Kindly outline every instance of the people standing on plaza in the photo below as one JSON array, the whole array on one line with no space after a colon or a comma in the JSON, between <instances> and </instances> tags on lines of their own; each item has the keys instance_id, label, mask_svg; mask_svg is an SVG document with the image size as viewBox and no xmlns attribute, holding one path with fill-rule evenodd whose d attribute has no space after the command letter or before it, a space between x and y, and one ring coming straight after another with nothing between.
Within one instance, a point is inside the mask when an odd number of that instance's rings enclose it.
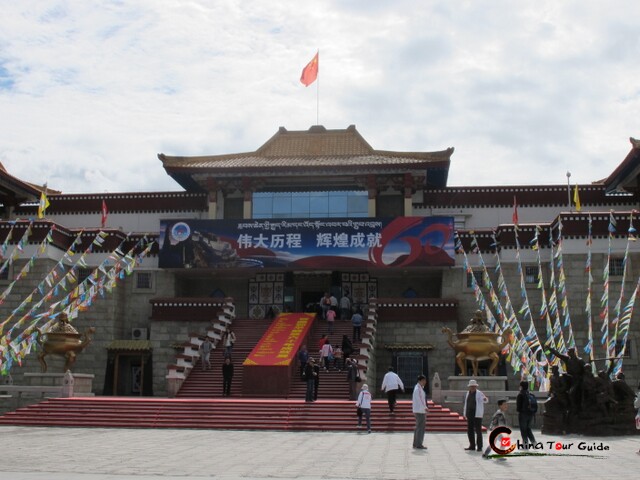
<instances>
[{"instance_id":1,"label":"people standing on plaza","mask_svg":"<svg viewBox=\"0 0 640 480\"><path fill-rule=\"evenodd\" d=\"M331 334L334 332L334 327L336 316L336 312L333 310L328 310L326 313L326 318L328 329L328 333Z\"/></svg>"},{"instance_id":2,"label":"people standing on plaza","mask_svg":"<svg viewBox=\"0 0 640 480\"><path fill-rule=\"evenodd\" d=\"M353 315L351 319L353 330L352 339L354 343L361 341L361 328L363 321L362 311L359 308Z\"/></svg>"},{"instance_id":3,"label":"people standing on plaza","mask_svg":"<svg viewBox=\"0 0 640 480\"><path fill-rule=\"evenodd\" d=\"M498 406L498 410L494 414L491 419L488 430L491 431L500 426L507 426L507 422L505 414L508 409L508 399L501 399L497 401ZM491 451L491 445L488 445L482 455L485 458L487 458ZM500 434L496 440L500 445L500 441L504 435ZM506 460L503 456L498 460Z\"/></svg>"},{"instance_id":4,"label":"people standing on plaza","mask_svg":"<svg viewBox=\"0 0 640 480\"><path fill-rule=\"evenodd\" d=\"M344 321L351 319L351 301L346 292L341 298L339 303L340 309L340 319Z\"/></svg>"},{"instance_id":5,"label":"people standing on plaza","mask_svg":"<svg viewBox=\"0 0 640 480\"><path fill-rule=\"evenodd\" d=\"M213 344L208 336L207 336L203 342L200 347L200 353L202 370L211 369L210 357L211 351L213 348Z\"/></svg>"},{"instance_id":6,"label":"people standing on plaza","mask_svg":"<svg viewBox=\"0 0 640 480\"><path fill-rule=\"evenodd\" d=\"M349 385L349 400L356 400L356 394L357 384L359 380L359 374L357 362L355 359L348 359L346 364L347 376L347 381Z\"/></svg>"},{"instance_id":7,"label":"people standing on plaza","mask_svg":"<svg viewBox=\"0 0 640 480\"><path fill-rule=\"evenodd\" d=\"M231 385L234 373L234 366L232 362L230 357L226 357L222 366L223 388L223 396L227 396L227 397L231 395Z\"/></svg>"},{"instance_id":8,"label":"people standing on plaza","mask_svg":"<svg viewBox=\"0 0 640 480\"><path fill-rule=\"evenodd\" d=\"M418 375L417 382L414 387L412 399L412 408L416 422L413 440L413 449L428 449L424 445L424 440L426 421L426 415L428 410L426 398L425 388L427 381L426 376L422 375Z\"/></svg>"},{"instance_id":9,"label":"people standing on plaza","mask_svg":"<svg viewBox=\"0 0 640 480\"><path fill-rule=\"evenodd\" d=\"M223 335L222 339L222 343L224 348L224 358L231 357L232 353L233 347L236 341L236 336L232 329L228 327L228 328Z\"/></svg>"},{"instance_id":10,"label":"people standing on plaza","mask_svg":"<svg viewBox=\"0 0 640 480\"><path fill-rule=\"evenodd\" d=\"M524 381L520 381L520 391L516 399L516 408L518 415L519 428L521 433L522 441L525 446L536 443L536 441L532 431L532 427L535 414L532 408L532 401L530 398L528 387L528 382Z\"/></svg>"},{"instance_id":11,"label":"people standing on plaza","mask_svg":"<svg viewBox=\"0 0 640 480\"><path fill-rule=\"evenodd\" d=\"M321 364L323 364L325 371L328 371L331 363L334 359L333 355L334 351L332 346L328 338L322 347L321 352Z\"/></svg>"},{"instance_id":12,"label":"people standing on plaza","mask_svg":"<svg viewBox=\"0 0 640 480\"><path fill-rule=\"evenodd\" d=\"M402 381L398 375L394 371L393 367L389 367L387 372L383 378L381 387L381 391L386 392L388 401L389 412L393 414L397 402L396 397L398 392L404 392L404 386Z\"/></svg>"},{"instance_id":13,"label":"people standing on plaza","mask_svg":"<svg viewBox=\"0 0 640 480\"><path fill-rule=\"evenodd\" d=\"M315 378L317 374L314 369L315 362L313 358L309 358L307 363L305 366L304 373L303 377L307 384L305 399L305 402L314 402Z\"/></svg>"},{"instance_id":14,"label":"people standing on plaza","mask_svg":"<svg viewBox=\"0 0 640 480\"><path fill-rule=\"evenodd\" d=\"M371 394L368 390L368 384L363 384L362 386L356 402L356 407L360 408L366 420L367 433L371 433L371 401L372 399ZM358 416L358 428L361 428L362 422L362 416Z\"/></svg>"},{"instance_id":15,"label":"people standing on plaza","mask_svg":"<svg viewBox=\"0 0 640 480\"><path fill-rule=\"evenodd\" d=\"M302 345L297 355L298 361L300 365L300 375L302 379L304 376L304 369L308 361L309 357L309 353L306 345Z\"/></svg>"},{"instance_id":16,"label":"people standing on plaza","mask_svg":"<svg viewBox=\"0 0 640 480\"><path fill-rule=\"evenodd\" d=\"M468 390L465 395L463 409L463 413L467 420L467 433L469 441L469 445L465 450L474 451L472 450L482 451L483 440L482 433L482 420L484 413L484 403L488 403L488 398L478 388L477 380L471 379L468 384Z\"/></svg>"}]
</instances>

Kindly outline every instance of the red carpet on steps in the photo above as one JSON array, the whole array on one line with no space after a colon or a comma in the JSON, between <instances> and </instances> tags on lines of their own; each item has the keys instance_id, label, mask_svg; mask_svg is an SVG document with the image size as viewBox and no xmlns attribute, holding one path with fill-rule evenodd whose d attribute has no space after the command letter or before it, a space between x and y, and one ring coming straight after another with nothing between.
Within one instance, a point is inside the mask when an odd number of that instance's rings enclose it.
<instances>
[{"instance_id":1,"label":"red carpet on steps","mask_svg":"<svg viewBox=\"0 0 640 480\"><path fill-rule=\"evenodd\" d=\"M355 431L357 423L354 402L338 400L319 400L313 403L306 403L302 400L234 398L228 399L184 399L113 397L76 397L72 398L54 398L7 413L0 417L0 425L82 427L227 429L276 430ZM372 422L373 430L381 432L413 431L414 419L409 401L400 401L394 414L389 414L385 400L373 401ZM429 402L429 412L427 418L427 431L436 432L466 431L466 421L456 413Z\"/></svg>"}]
</instances>

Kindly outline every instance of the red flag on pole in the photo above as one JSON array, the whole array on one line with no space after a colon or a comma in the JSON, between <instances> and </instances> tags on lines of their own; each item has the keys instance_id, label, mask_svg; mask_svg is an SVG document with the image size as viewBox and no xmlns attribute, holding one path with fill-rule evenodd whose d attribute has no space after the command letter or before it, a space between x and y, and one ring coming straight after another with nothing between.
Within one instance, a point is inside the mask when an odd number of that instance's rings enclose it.
<instances>
[{"instance_id":1,"label":"red flag on pole","mask_svg":"<svg viewBox=\"0 0 640 480\"><path fill-rule=\"evenodd\" d=\"M512 223L517 226L519 222L518 215L517 202L515 194L514 197L514 202L513 206L514 208L512 216Z\"/></svg>"},{"instance_id":2,"label":"red flag on pole","mask_svg":"<svg viewBox=\"0 0 640 480\"><path fill-rule=\"evenodd\" d=\"M105 228L107 219L108 211L106 203L104 199L103 198L102 204L102 208L101 227L104 228Z\"/></svg>"},{"instance_id":3,"label":"red flag on pole","mask_svg":"<svg viewBox=\"0 0 640 480\"><path fill-rule=\"evenodd\" d=\"M303 85L308 86L313 83L317 79L319 68L319 51L308 64L304 68L302 72L300 80Z\"/></svg>"}]
</instances>

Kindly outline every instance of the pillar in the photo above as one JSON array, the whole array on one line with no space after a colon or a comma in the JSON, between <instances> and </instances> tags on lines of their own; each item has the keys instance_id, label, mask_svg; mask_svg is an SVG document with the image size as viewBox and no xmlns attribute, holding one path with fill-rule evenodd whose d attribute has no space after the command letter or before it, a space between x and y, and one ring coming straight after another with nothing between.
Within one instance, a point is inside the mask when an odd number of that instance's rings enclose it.
<instances>
[{"instance_id":1,"label":"pillar","mask_svg":"<svg viewBox=\"0 0 640 480\"><path fill-rule=\"evenodd\" d=\"M376 200L377 192L376 179L374 175L370 175L367 177L368 199L368 217L376 217Z\"/></svg>"},{"instance_id":2,"label":"pillar","mask_svg":"<svg viewBox=\"0 0 640 480\"><path fill-rule=\"evenodd\" d=\"M404 180L404 216L412 216L413 214L412 202L413 188L412 189L413 183L413 179L410 173L405 173Z\"/></svg>"}]
</instances>

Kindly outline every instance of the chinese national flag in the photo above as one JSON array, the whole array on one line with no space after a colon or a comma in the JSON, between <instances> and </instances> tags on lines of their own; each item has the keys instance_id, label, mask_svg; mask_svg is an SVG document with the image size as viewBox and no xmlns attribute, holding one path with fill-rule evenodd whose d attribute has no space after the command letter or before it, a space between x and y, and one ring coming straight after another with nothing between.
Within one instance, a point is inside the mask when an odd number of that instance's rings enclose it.
<instances>
[{"instance_id":1,"label":"chinese national flag","mask_svg":"<svg viewBox=\"0 0 640 480\"><path fill-rule=\"evenodd\" d=\"M319 67L319 51L308 64L304 68L302 72L300 80L303 85L308 86L314 82L317 79Z\"/></svg>"},{"instance_id":2,"label":"chinese national flag","mask_svg":"<svg viewBox=\"0 0 640 480\"><path fill-rule=\"evenodd\" d=\"M514 209L512 215L512 223L517 226L519 222L518 213L518 209L516 197L514 194L514 202L513 207Z\"/></svg>"},{"instance_id":3,"label":"chinese national flag","mask_svg":"<svg viewBox=\"0 0 640 480\"><path fill-rule=\"evenodd\" d=\"M104 199L103 198L102 204L102 208L101 227L104 228L105 228L107 219L108 211L106 203Z\"/></svg>"}]
</instances>

